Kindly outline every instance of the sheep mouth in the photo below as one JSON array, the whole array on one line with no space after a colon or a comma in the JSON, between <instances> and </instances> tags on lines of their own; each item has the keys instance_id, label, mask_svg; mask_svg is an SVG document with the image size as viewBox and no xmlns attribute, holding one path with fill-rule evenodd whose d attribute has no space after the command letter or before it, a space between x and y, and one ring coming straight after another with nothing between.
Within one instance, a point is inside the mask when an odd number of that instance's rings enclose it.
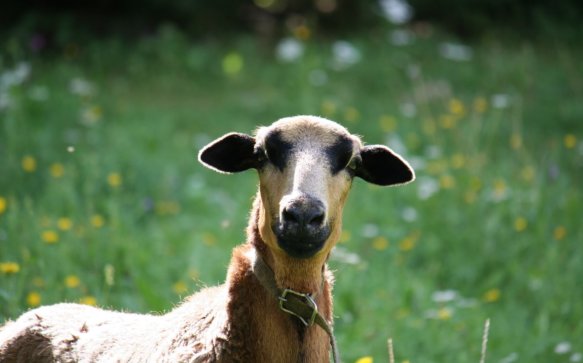
<instances>
[{"instance_id":1,"label":"sheep mouth","mask_svg":"<svg viewBox=\"0 0 583 363\"><path fill-rule=\"evenodd\" d=\"M304 231L295 231L287 230L280 225L274 225L272 228L276 236L279 247L285 251L290 256L295 258L304 259L310 258L320 251L324 246L330 234L330 229L327 225L323 226L316 231L302 230Z\"/></svg>"}]
</instances>

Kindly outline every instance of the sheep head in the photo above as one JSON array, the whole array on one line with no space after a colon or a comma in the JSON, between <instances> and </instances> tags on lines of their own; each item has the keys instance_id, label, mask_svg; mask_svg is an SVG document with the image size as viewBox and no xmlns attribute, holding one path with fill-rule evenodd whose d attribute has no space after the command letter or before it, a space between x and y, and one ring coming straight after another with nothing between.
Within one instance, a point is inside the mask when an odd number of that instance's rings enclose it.
<instances>
[{"instance_id":1,"label":"sheep head","mask_svg":"<svg viewBox=\"0 0 583 363\"><path fill-rule=\"evenodd\" d=\"M281 119L269 126L259 128L254 136L238 133L230 133L210 143L199 152L199 159L205 166L223 173L233 173L255 168L259 175L259 190L262 208L259 212L258 228L262 239L268 246L273 256L274 269L277 275L280 270L288 270L293 266L314 266L321 269L333 247L340 238L343 208L354 177L359 177L371 183L384 186L404 184L414 180L414 172L405 160L386 146L378 145L363 145L360 139L335 122L314 116L295 116Z\"/></svg>"}]
</instances>

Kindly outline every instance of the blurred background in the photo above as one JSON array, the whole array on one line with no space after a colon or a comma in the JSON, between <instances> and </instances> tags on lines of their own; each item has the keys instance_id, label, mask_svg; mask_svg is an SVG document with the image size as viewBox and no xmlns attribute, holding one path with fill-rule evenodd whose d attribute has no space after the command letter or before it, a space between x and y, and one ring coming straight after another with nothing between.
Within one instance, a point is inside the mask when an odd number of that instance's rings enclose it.
<instances>
[{"instance_id":1,"label":"blurred background","mask_svg":"<svg viewBox=\"0 0 583 363\"><path fill-rule=\"evenodd\" d=\"M508 0L382 0L360 1L335 0L175 1L147 0L48 1L38 0L4 3L0 15L0 323L35 306L67 301L138 312L165 312L202 286L223 283L232 248L241 242L257 180L255 172L220 176L196 163L198 148L228 131L248 132L288 115L315 114L335 120L370 143L384 143L400 153L416 168L417 181L401 188L379 188L356 179L345 212L345 231L329 262L335 273L335 329L344 362L388 362L387 339L392 338L397 362L479 362L485 321L490 318L486 362L583 362L583 198L583 5L580 1Z\"/></svg>"}]
</instances>

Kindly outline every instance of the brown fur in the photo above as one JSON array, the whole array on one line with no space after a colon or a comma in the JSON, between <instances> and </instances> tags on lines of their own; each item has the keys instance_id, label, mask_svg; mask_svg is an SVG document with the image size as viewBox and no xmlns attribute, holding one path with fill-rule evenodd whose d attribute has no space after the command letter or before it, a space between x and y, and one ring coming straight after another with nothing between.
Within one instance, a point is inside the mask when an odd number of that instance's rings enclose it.
<instances>
[{"instance_id":1,"label":"brown fur","mask_svg":"<svg viewBox=\"0 0 583 363\"><path fill-rule=\"evenodd\" d=\"M330 121L310 116L300 116L281 120L268 127L259 129L255 138L235 137L237 144L247 148L249 139L261 146L266 133L275 129L281 131L286 142L300 143L283 172L270 165L262 167L259 173L260 184L249 219L246 243L234 249L225 284L203 290L186 299L181 305L164 315L144 315L116 312L75 304L60 304L34 309L0 328L0 363L25 362L304 362L327 362L330 348L329 338L324 330L315 325L306 327L295 318L281 311L275 296L260 283L253 269L254 260L260 257L273 272L278 289L289 288L299 292L312 294L321 315L332 325L332 274L326 269L326 261L341 232L342 211L352 180L348 171L331 174L323 150L332 144L339 134L353 139L353 155L357 155L363 147L359 139L351 135L342 127ZM291 258L278 244L271 225L280 215L285 199L300 188L326 202L326 220L332 231L321 249L309 258Z\"/></svg>"}]
</instances>

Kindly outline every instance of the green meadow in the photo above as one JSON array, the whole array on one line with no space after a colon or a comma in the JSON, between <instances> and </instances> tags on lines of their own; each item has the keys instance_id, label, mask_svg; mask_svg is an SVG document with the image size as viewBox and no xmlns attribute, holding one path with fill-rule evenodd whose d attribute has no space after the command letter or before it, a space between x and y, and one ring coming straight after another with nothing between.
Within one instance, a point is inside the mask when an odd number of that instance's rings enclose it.
<instances>
[{"instance_id":1,"label":"green meadow","mask_svg":"<svg viewBox=\"0 0 583 363\"><path fill-rule=\"evenodd\" d=\"M68 301L127 311L165 312L195 290L224 282L232 248L241 243L257 181L255 171L225 176L204 168L195 158L200 147L229 131L248 132L288 115L315 114L337 121L370 144L385 143L409 160L418 174L414 184L386 189L355 180L344 213L344 233L329 261L335 273L335 332L344 362L388 362L387 339L392 338L396 362L480 362L485 321L490 318L486 362L583 362L583 85L582 48L572 44L491 37L463 44L449 35L425 31L383 31L352 38L291 38L281 42L242 36L228 40L192 40L171 27L162 27L155 35L130 41L113 38L68 45L63 51L41 56L32 54L20 38L9 38L0 55L0 323L14 318L31 307Z\"/></svg>"}]
</instances>

